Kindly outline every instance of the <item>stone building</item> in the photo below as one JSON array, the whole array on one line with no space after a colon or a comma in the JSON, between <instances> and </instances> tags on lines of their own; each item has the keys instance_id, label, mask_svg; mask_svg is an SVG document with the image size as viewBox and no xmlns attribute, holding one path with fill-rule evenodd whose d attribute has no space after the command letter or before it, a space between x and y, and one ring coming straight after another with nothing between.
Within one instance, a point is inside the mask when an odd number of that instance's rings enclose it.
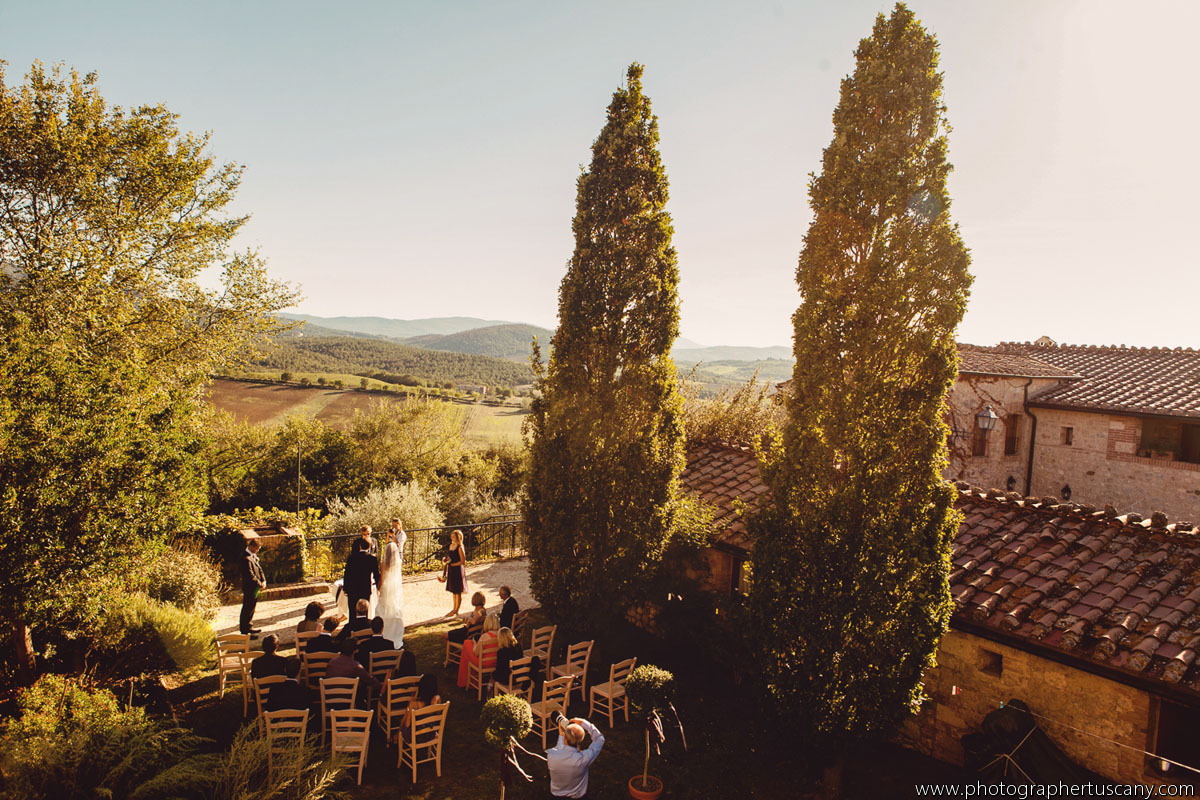
<instances>
[{"instance_id":1,"label":"stone building","mask_svg":"<svg viewBox=\"0 0 1200 800\"><path fill-rule=\"evenodd\" d=\"M938 651L938 666L925 677L929 700L903 733L908 745L947 761L962 763L961 737L977 728L985 715L1013 697L1027 702L1046 732L1075 761L1111 779L1126 783L1182 781L1200 786L1200 775L1166 769L1148 752L1183 764L1200 765L1200 739L1192 734L1200 719L1200 540L1190 523L1169 524L1162 514L1149 520L1074 504L1046 503L1014 493L984 492L960 483L957 508L965 515L953 547L950 583L956 610ZM717 507L719 527L708 554L712 571L711 590L727 593L746 590L744 567L752 545L736 507L760 501L767 493L750 448L724 441L691 446L681 481L685 490Z\"/></svg>"}]
</instances>

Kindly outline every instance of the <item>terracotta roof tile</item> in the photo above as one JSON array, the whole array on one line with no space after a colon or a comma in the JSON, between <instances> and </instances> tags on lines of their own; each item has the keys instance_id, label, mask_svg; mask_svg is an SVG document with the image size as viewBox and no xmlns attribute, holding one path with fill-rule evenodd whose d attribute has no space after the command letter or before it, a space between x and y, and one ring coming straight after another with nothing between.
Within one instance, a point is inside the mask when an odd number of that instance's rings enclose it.
<instances>
[{"instance_id":1,"label":"terracotta roof tile","mask_svg":"<svg viewBox=\"0 0 1200 800\"><path fill-rule=\"evenodd\" d=\"M1081 377L1077 372L1018 351L958 343L959 363L959 374L969 374L1031 378L1059 378L1067 380L1076 380Z\"/></svg>"}]
</instances>

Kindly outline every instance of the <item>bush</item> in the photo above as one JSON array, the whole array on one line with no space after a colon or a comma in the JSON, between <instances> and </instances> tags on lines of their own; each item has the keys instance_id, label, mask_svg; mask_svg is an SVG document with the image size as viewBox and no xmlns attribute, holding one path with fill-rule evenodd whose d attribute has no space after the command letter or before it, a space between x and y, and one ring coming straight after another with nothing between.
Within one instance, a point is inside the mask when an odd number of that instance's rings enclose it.
<instances>
[{"instance_id":1,"label":"bush","mask_svg":"<svg viewBox=\"0 0 1200 800\"><path fill-rule=\"evenodd\" d=\"M90 654L96 667L107 677L112 678L177 669L186 670L206 664L212 647L213 633L209 624L204 618L137 593L118 598L102 619L91 643Z\"/></svg>"},{"instance_id":2,"label":"bush","mask_svg":"<svg viewBox=\"0 0 1200 800\"><path fill-rule=\"evenodd\" d=\"M674 677L672 673L656 666L647 664L636 667L629 675L626 683L625 690L630 703L640 712L647 715L668 709L674 697L675 691Z\"/></svg>"},{"instance_id":3,"label":"bush","mask_svg":"<svg viewBox=\"0 0 1200 800\"><path fill-rule=\"evenodd\" d=\"M363 496L346 500L335 498L328 503L331 533L346 534L356 533L362 525L370 525L375 531L386 530L392 518L399 517L407 528L413 529L439 527L443 524L443 517L438 508L440 496L437 490L423 487L417 480L406 483L395 482L385 487L373 489Z\"/></svg>"},{"instance_id":4,"label":"bush","mask_svg":"<svg viewBox=\"0 0 1200 800\"><path fill-rule=\"evenodd\" d=\"M531 732L533 723L530 705L520 695L502 694L489 699L483 707L480 720L484 728L484 737L488 744L500 750L506 750L510 745L510 739L520 740Z\"/></svg>"},{"instance_id":5,"label":"bush","mask_svg":"<svg viewBox=\"0 0 1200 800\"><path fill-rule=\"evenodd\" d=\"M202 740L172 723L153 719L140 708L121 709L115 697L108 691L87 689L74 682L53 674L43 676L31 687L23 691L18 698L19 715L4 726L0 746L0 771L4 775L6 796L17 797L91 800L100 797L153 797L137 791L164 767L191 754Z\"/></svg>"},{"instance_id":6,"label":"bush","mask_svg":"<svg viewBox=\"0 0 1200 800\"><path fill-rule=\"evenodd\" d=\"M209 620L213 618L220 605L221 570L209 555L207 550L194 541L181 540L160 549L153 559L149 560L140 588L152 599L171 604L178 608Z\"/></svg>"}]
</instances>

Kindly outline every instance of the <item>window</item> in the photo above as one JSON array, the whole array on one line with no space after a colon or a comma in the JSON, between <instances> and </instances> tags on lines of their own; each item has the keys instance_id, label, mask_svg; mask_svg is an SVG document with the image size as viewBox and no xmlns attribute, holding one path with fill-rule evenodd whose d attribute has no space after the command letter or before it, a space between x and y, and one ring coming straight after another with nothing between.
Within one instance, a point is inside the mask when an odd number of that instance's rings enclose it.
<instances>
[{"instance_id":1,"label":"window","mask_svg":"<svg viewBox=\"0 0 1200 800\"><path fill-rule=\"evenodd\" d=\"M1009 456L1017 454L1018 450L1018 434L1020 418L1020 414L1008 414L1004 420L1005 432L1004 455Z\"/></svg>"},{"instance_id":2,"label":"window","mask_svg":"<svg viewBox=\"0 0 1200 800\"><path fill-rule=\"evenodd\" d=\"M1162 758L1188 765L1200 765L1200 738L1193 734L1200 723L1200 714L1197 710L1159 699L1157 703L1157 713L1151 715L1154 721L1150 751ZM1147 757L1147 771L1168 782L1196 783L1200 777L1200 773L1162 761L1158 758Z\"/></svg>"},{"instance_id":3,"label":"window","mask_svg":"<svg viewBox=\"0 0 1200 800\"><path fill-rule=\"evenodd\" d=\"M1073 439L1074 429L1070 426L1064 426L1062 429L1062 444L1069 446L1073 444Z\"/></svg>"},{"instance_id":4,"label":"window","mask_svg":"<svg viewBox=\"0 0 1200 800\"><path fill-rule=\"evenodd\" d=\"M977 425L974 430L972 446L972 456L987 456L987 431Z\"/></svg>"},{"instance_id":5,"label":"window","mask_svg":"<svg viewBox=\"0 0 1200 800\"><path fill-rule=\"evenodd\" d=\"M1143 419L1141 439L1138 452L1140 456L1166 460L1200 463L1200 425L1190 424L1181 421L1150 419Z\"/></svg>"},{"instance_id":6,"label":"window","mask_svg":"<svg viewBox=\"0 0 1200 800\"><path fill-rule=\"evenodd\" d=\"M1003 667L1003 657L1000 653L981 648L980 653L980 664L979 668L982 673L998 678L1002 677Z\"/></svg>"}]
</instances>

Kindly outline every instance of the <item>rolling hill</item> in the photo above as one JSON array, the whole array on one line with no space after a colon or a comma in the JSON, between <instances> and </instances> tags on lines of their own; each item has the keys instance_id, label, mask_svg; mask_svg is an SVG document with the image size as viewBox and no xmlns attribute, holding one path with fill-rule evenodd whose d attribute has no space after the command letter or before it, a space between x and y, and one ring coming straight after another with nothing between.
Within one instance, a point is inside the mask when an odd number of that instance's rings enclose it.
<instances>
[{"instance_id":1,"label":"rolling hill","mask_svg":"<svg viewBox=\"0 0 1200 800\"><path fill-rule=\"evenodd\" d=\"M490 356L514 361L527 362L531 353L531 339L536 336L543 348L544 356L548 351L548 347L553 331L533 325L512 323L478 328L443 336L428 335L406 339L404 343L434 350Z\"/></svg>"},{"instance_id":2,"label":"rolling hill","mask_svg":"<svg viewBox=\"0 0 1200 800\"><path fill-rule=\"evenodd\" d=\"M350 316L328 317L286 313L279 315L286 319L297 320L323 327L353 334L363 334L398 339L406 339L417 336L434 335L443 336L483 327L512 324L505 321L489 320L467 317L447 317L406 320L377 317L356 317Z\"/></svg>"}]
</instances>

